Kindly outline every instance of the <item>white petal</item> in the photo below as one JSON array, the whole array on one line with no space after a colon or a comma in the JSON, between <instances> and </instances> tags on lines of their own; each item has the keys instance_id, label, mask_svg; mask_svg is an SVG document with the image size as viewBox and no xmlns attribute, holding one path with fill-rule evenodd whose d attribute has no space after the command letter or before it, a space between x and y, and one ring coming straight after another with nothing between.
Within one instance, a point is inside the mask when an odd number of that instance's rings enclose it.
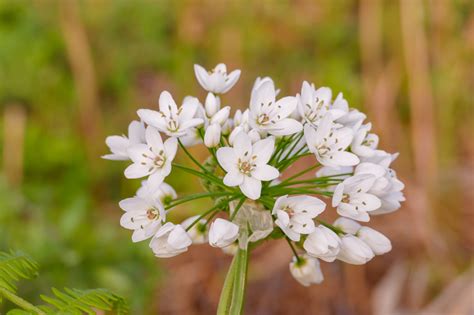
<instances>
[{"instance_id":1,"label":"white petal","mask_svg":"<svg viewBox=\"0 0 474 315\"><path fill-rule=\"evenodd\" d=\"M354 154L349 152L343 151L339 151L330 156L332 157L331 161L336 165L343 166L352 166L357 165L360 161L358 157Z\"/></svg>"},{"instance_id":2,"label":"white petal","mask_svg":"<svg viewBox=\"0 0 474 315\"><path fill-rule=\"evenodd\" d=\"M279 121L272 125L272 128L267 131L273 135L278 136L280 136L291 135L299 132L303 130L303 127L301 123L293 119L289 118L286 118Z\"/></svg>"},{"instance_id":3,"label":"white petal","mask_svg":"<svg viewBox=\"0 0 474 315\"><path fill-rule=\"evenodd\" d=\"M268 165L260 165L262 166L257 166L252 172L252 177L253 177L261 181L269 181L275 179L279 177L279 171L275 167Z\"/></svg>"},{"instance_id":4,"label":"white petal","mask_svg":"<svg viewBox=\"0 0 474 315\"><path fill-rule=\"evenodd\" d=\"M252 145L250 137L244 132L240 132L235 138L233 147L236 155L238 157L250 156L252 153Z\"/></svg>"},{"instance_id":5,"label":"white petal","mask_svg":"<svg viewBox=\"0 0 474 315\"><path fill-rule=\"evenodd\" d=\"M236 171L237 169L237 157L233 148L227 147L223 147L218 149L216 153L217 159L219 163L226 172Z\"/></svg>"},{"instance_id":6,"label":"white petal","mask_svg":"<svg viewBox=\"0 0 474 315\"><path fill-rule=\"evenodd\" d=\"M261 190L261 181L254 178L248 176L244 176L244 180L242 184L240 185L239 186L243 194L249 198L249 199L256 200L260 198Z\"/></svg>"},{"instance_id":7,"label":"white petal","mask_svg":"<svg viewBox=\"0 0 474 315\"><path fill-rule=\"evenodd\" d=\"M146 134L145 135L147 143L147 145L151 146L153 152L158 155L161 150L163 150L163 142L160 134L158 130L152 126L148 126L146 130Z\"/></svg>"},{"instance_id":8,"label":"white petal","mask_svg":"<svg viewBox=\"0 0 474 315\"><path fill-rule=\"evenodd\" d=\"M166 129L166 122L162 114L156 111L147 109L138 109L137 114L145 123L149 125L157 128L161 130Z\"/></svg>"},{"instance_id":9,"label":"white petal","mask_svg":"<svg viewBox=\"0 0 474 315\"><path fill-rule=\"evenodd\" d=\"M223 181L226 186L232 187L237 186L242 184L244 180L244 176L242 173L234 171L231 171L225 175Z\"/></svg>"},{"instance_id":10,"label":"white petal","mask_svg":"<svg viewBox=\"0 0 474 315\"><path fill-rule=\"evenodd\" d=\"M147 166L135 163L130 165L124 170L125 177L131 179L144 177L150 174L149 168Z\"/></svg>"},{"instance_id":11,"label":"white petal","mask_svg":"<svg viewBox=\"0 0 474 315\"><path fill-rule=\"evenodd\" d=\"M276 105L278 109L279 108L278 114L280 115L280 119L285 118L289 116L295 111L297 104L297 98L292 96L288 96L280 99L276 102L275 107Z\"/></svg>"},{"instance_id":12,"label":"white petal","mask_svg":"<svg viewBox=\"0 0 474 315\"><path fill-rule=\"evenodd\" d=\"M229 91L236 83L238 80L240 76L241 72L240 70L234 70L228 75L227 80L225 84L225 88L223 89L221 93L225 93Z\"/></svg>"},{"instance_id":13,"label":"white petal","mask_svg":"<svg viewBox=\"0 0 474 315\"><path fill-rule=\"evenodd\" d=\"M195 74L197 79L199 83L205 90L209 91L209 87L208 83L209 79L209 75L208 73L202 66L195 64L194 67Z\"/></svg>"},{"instance_id":14,"label":"white petal","mask_svg":"<svg viewBox=\"0 0 474 315\"><path fill-rule=\"evenodd\" d=\"M164 148L166 156L166 159L172 161L174 158L176 154L178 145L178 142L176 138L169 138L165 141L164 146Z\"/></svg>"},{"instance_id":15,"label":"white petal","mask_svg":"<svg viewBox=\"0 0 474 315\"><path fill-rule=\"evenodd\" d=\"M160 95L159 100L159 105L160 111L166 115L168 117L174 116L177 115L178 110L175 102L171 94L167 91L163 91Z\"/></svg>"},{"instance_id":16,"label":"white petal","mask_svg":"<svg viewBox=\"0 0 474 315\"><path fill-rule=\"evenodd\" d=\"M252 145L252 154L256 156L257 157L255 162L258 164L265 164L269 161L274 150L275 141L274 137L268 137L268 138L258 141Z\"/></svg>"}]
</instances>

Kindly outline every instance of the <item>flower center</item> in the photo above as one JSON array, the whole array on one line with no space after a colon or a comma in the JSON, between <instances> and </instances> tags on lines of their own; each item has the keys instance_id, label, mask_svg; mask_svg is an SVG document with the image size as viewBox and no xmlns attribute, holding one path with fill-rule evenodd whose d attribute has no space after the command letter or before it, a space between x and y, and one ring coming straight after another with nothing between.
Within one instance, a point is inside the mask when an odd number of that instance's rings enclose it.
<instances>
[{"instance_id":1,"label":"flower center","mask_svg":"<svg viewBox=\"0 0 474 315\"><path fill-rule=\"evenodd\" d=\"M331 148L324 143L319 145L318 144L317 148L316 148L320 156L323 156L327 154L331 151Z\"/></svg>"},{"instance_id":2,"label":"flower center","mask_svg":"<svg viewBox=\"0 0 474 315\"><path fill-rule=\"evenodd\" d=\"M170 119L169 121L168 119L167 127L168 131L173 132L174 132L178 131L179 127L179 123L175 120L174 119Z\"/></svg>"},{"instance_id":3,"label":"flower center","mask_svg":"<svg viewBox=\"0 0 474 315\"><path fill-rule=\"evenodd\" d=\"M262 125L267 124L270 120L270 118L267 114L263 113L264 114L260 114L257 119L257 123L260 125Z\"/></svg>"},{"instance_id":4,"label":"flower center","mask_svg":"<svg viewBox=\"0 0 474 315\"><path fill-rule=\"evenodd\" d=\"M241 173L246 174L244 175L250 176L256 165L248 161L242 161L239 157L238 163L238 167ZM255 156L252 157L255 158Z\"/></svg>"},{"instance_id":5,"label":"flower center","mask_svg":"<svg viewBox=\"0 0 474 315\"><path fill-rule=\"evenodd\" d=\"M295 213L294 209L289 206L286 206L284 209L284 210L288 215L291 219L295 214Z\"/></svg>"},{"instance_id":6,"label":"flower center","mask_svg":"<svg viewBox=\"0 0 474 315\"><path fill-rule=\"evenodd\" d=\"M156 155L153 161L154 165L158 168L162 168L165 163L166 159L164 155L164 151L162 150L161 150L158 155Z\"/></svg>"},{"instance_id":7,"label":"flower center","mask_svg":"<svg viewBox=\"0 0 474 315\"><path fill-rule=\"evenodd\" d=\"M346 203L350 203L350 196L347 194L343 194L341 202Z\"/></svg>"},{"instance_id":8,"label":"flower center","mask_svg":"<svg viewBox=\"0 0 474 315\"><path fill-rule=\"evenodd\" d=\"M159 216L159 214L157 210L153 208L151 208L147 210L146 214L148 219L151 220L156 220Z\"/></svg>"}]
</instances>

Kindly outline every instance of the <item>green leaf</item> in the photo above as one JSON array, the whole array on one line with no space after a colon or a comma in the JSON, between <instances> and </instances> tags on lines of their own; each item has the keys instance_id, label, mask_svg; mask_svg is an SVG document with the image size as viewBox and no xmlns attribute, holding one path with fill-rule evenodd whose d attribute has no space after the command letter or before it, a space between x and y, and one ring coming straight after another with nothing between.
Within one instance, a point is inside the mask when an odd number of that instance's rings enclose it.
<instances>
[{"instance_id":1,"label":"green leaf","mask_svg":"<svg viewBox=\"0 0 474 315\"><path fill-rule=\"evenodd\" d=\"M123 298L122 298L106 289L100 289L82 290L65 288L64 292L53 288L52 291L55 297L50 297L41 295L41 299L51 305L41 307L49 314L96 314L96 309L107 311L114 311L118 314L128 314L128 308Z\"/></svg>"},{"instance_id":2,"label":"green leaf","mask_svg":"<svg viewBox=\"0 0 474 315\"><path fill-rule=\"evenodd\" d=\"M27 255L19 251L11 251L10 253L4 252L0 252L0 287L1 287L12 292L16 292L16 282L22 278L25 279L30 279L37 276L38 270L38 264L31 258Z\"/></svg>"}]
</instances>

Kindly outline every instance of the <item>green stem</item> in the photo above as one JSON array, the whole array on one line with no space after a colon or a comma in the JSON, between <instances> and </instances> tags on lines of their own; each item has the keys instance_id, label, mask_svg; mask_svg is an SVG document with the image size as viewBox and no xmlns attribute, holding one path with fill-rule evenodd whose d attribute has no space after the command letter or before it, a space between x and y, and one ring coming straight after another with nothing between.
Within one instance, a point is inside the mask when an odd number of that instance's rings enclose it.
<instances>
[{"instance_id":1,"label":"green stem","mask_svg":"<svg viewBox=\"0 0 474 315\"><path fill-rule=\"evenodd\" d=\"M232 296L232 301L230 309L229 314L234 315L238 315L242 314L244 304L245 294L245 290L247 278L248 262L248 250L239 248L238 252L236 253L237 259L236 264L236 268L234 276L234 282Z\"/></svg>"},{"instance_id":2,"label":"green stem","mask_svg":"<svg viewBox=\"0 0 474 315\"><path fill-rule=\"evenodd\" d=\"M280 185L290 182L290 181L303 175L316 168L320 166L319 164L316 164L312 166L303 170L304 171L299 172L296 174L281 182Z\"/></svg>"},{"instance_id":3,"label":"green stem","mask_svg":"<svg viewBox=\"0 0 474 315\"><path fill-rule=\"evenodd\" d=\"M217 210L222 206L221 203L218 203L218 204L208 210L202 214L191 223L186 229L186 231L188 231L203 218L209 214ZM227 201L229 202L238 198L239 197L234 197L232 198L231 198Z\"/></svg>"},{"instance_id":4,"label":"green stem","mask_svg":"<svg viewBox=\"0 0 474 315\"><path fill-rule=\"evenodd\" d=\"M235 277L236 263L237 259L237 255L235 255L232 261L226 276L223 287L221 292L217 311L217 315L225 315L229 314L230 309L232 300L231 301L233 289Z\"/></svg>"},{"instance_id":5,"label":"green stem","mask_svg":"<svg viewBox=\"0 0 474 315\"><path fill-rule=\"evenodd\" d=\"M285 237L286 240L293 253L297 260L298 261L300 261L300 258L295 248L294 247L293 243L291 241L288 237Z\"/></svg>"},{"instance_id":6,"label":"green stem","mask_svg":"<svg viewBox=\"0 0 474 315\"><path fill-rule=\"evenodd\" d=\"M178 142L180 146L184 151L189 158L200 168L206 173L209 173L209 171L200 163L194 158L182 143L178 138Z\"/></svg>"},{"instance_id":7,"label":"green stem","mask_svg":"<svg viewBox=\"0 0 474 315\"><path fill-rule=\"evenodd\" d=\"M180 204L199 199L210 197L214 197L225 196L231 194L228 192L216 192L214 193L199 193L190 195L180 198L176 199L165 208L165 210L168 210Z\"/></svg>"},{"instance_id":8,"label":"green stem","mask_svg":"<svg viewBox=\"0 0 474 315\"><path fill-rule=\"evenodd\" d=\"M0 287L0 296L4 297L16 305L27 311L33 312L40 315L44 315L47 314L40 309L24 299L9 291L4 288Z\"/></svg>"},{"instance_id":9,"label":"green stem","mask_svg":"<svg viewBox=\"0 0 474 315\"><path fill-rule=\"evenodd\" d=\"M179 164L173 163L173 167L175 167L189 173L204 179L206 179L212 182L220 187L225 189L228 190L235 191L235 189L232 189L225 185L223 183L220 179L209 173L202 173L193 169Z\"/></svg>"}]
</instances>

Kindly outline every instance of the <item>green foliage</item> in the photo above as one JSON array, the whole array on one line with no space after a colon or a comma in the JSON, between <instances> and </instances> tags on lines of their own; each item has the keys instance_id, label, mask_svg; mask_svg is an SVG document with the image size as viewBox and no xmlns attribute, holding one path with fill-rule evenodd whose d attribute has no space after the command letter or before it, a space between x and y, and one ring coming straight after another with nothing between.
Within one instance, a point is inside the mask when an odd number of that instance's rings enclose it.
<instances>
[{"instance_id":1,"label":"green foliage","mask_svg":"<svg viewBox=\"0 0 474 315\"><path fill-rule=\"evenodd\" d=\"M52 290L54 297L41 295L41 299L50 305L42 305L38 307L16 295L16 282L21 279L31 279L38 275L38 264L31 258L23 253L13 251L9 253L5 252L0 252L0 297L3 297L22 308L10 310L8 315L37 314L96 314L96 310L113 311L119 315L128 313L128 308L124 299L106 289L97 289L85 290L71 289L65 288L63 292L54 288Z\"/></svg>"},{"instance_id":2,"label":"green foliage","mask_svg":"<svg viewBox=\"0 0 474 315\"><path fill-rule=\"evenodd\" d=\"M116 311L117 314L127 314L128 310L124 299L105 289L82 290L65 288L63 292L54 288L53 287L52 291L56 297L40 296L43 300L52 306L42 306L41 308L49 314L83 314L84 312L88 314L97 314L93 309L98 309L108 311Z\"/></svg>"},{"instance_id":3,"label":"green foliage","mask_svg":"<svg viewBox=\"0 0 474 315\"><path fill-rule=\"evenodd\" d=\"M38 264L32 259L27 255L21 252L17 251L18 252L11 251L10 253L4 252L0 252L0 286L12 292L16 292L16 283L20 278L26 279L30 279L36 276L38 272Z\"/></svg>"}]
</instances>

